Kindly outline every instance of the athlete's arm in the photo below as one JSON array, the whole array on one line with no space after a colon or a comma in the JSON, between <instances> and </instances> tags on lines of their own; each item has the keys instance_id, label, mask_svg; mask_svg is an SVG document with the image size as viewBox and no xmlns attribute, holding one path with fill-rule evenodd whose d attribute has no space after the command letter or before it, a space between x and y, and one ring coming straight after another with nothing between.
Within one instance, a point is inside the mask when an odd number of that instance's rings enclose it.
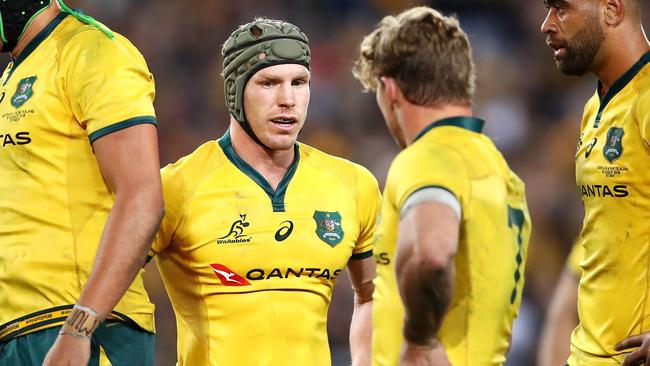
<instances>
[{"instance_id":1,"label":"athlete's arm","mask_svg":"<svg viewBox=\"0 0 650 366\"><path fill-rule=\"evenodd\" d=\"M163 214L163 204L159 168L156 128L148 123L134 126L103 136L93 142L93 148L101 171L108 188L115 196L115 200L104 228L100 241L92 272L76 304L95 310L100 321L110 313L132 282L145 262L146 255ZM45 360L44 365L78 365L87 364L90 353L90 339L60 334Z\"/></svg>"},{"instance_id":2,"label":"athlete's arm","mask_svg":"<svg viewBox=\"0 0 650 366\"><path fill-rule=\"evenodd\" d=\"M363 366L370 365L372 325L372 296L374 289L373 279L376 273L376 263L373 256L367 258L358 260L350 260L347 267L352 287L355 293L354 300L354 309L350 329L350 347L353 366Z\"/></svg>"},{"instance_id":3,"label":"athlete's arm","mask_svg":"<svg viewBox=\"0 0 650 366\"><path fill-rule=\"evenodd\" d=\"M453 296L454 288L454 257L457 250L460 224L459 213L448 204L437 201L424 201L409 207L402 215L399 225L397 244L396 271L398 285L405 309L404 334L405 339L400 365L414 365L422 359L437 365L449 365L444 350L436 339L437 334Z\"/></svg>"},{"instance_id":4,"label":"athlete's arm","mask_svg":"<svg viewBox=\"0 0 650 366\"><path fill-rule=\"evenodd\" d=\"M579 279L578 275L569 269L565 268L556 287L551 301L549 305L538 351L538 366L555 366L565 364L570 352L571 333L578 323L577 300L578 285Z\"/></svg>"}]
</instances>

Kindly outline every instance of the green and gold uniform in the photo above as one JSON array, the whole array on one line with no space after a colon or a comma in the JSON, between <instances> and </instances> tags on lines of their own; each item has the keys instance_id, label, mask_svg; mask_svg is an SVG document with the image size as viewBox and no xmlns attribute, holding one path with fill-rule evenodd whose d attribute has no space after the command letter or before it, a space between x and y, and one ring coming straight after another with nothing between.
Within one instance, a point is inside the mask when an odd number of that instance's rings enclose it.
<instances>
[{"instance_id":1,"label":"green and gold uniform","mask_svg":"<svg viewBox=\"0 0 650 366\"><path fill-rule=\"evenodd\" d=\"M79 296L90 274L101 234L114 200L103 179L91 146L92 142L112 132L137 124L156 123L153 105L154 83L142 56L125 38L117 34L110 38L95 26L83 24L74 17L62 12L28 44L22 53L8 65L0 81L0 192L0 273L0 343L31 332L61 325ZM136 278L109 318L150 332L154 332L153 305L149 301L140 277Z\"/></svg>"},{"instance_id":2,"label":"green and gold uniform","mask_svg":"<svg viewBox=\"0 0 650 366\"><path fill-rule=\"evenodd\" d=\"M582 121L580 141L576 156L576 172L577 186L585 208L585 214L581 236L584 253L580 266L583 270L578 293L578 306L580 323L572 335L572 350L569 362L570 366L621 364L625 355L613 349L615 344L630 336L650 331L650 296L648 282L650 267L650 82L649 51L602 95L600 83L598 90L586 105Z\"/></svg>"},{"instance_id":3,"label":"green and gold uniform","mask_svg":"<svg viewBox=\"0 0 650 366\"><path fill-rule=\"evenodd\" d=\"M166 214L152 249L177 317L179 365L330 365L330 357L326 329L327 311L336 278L351 260L372 257L372 239L381 196L376 180L366 169L342 159L330 156L303 144L295 144L295 159L277 188L273 189L264 178L237 155L231 144L230 136L227 132L220 140L205 143L194 152L162 170Z\"/></svg>"},{"instance_id":4,"label":"green and gold uniform","mask_svg":"<svg viewBox=\"0 0 650 366\"><path fill-rule=\"evenodd\" d=\"M522 182L509 168L506 162L487 136L481 134L483 120L467 117L457 117L437 121L421 132L415 142L396 157L389 170L375 246L375 255L378 265L373 306L373 365L395 366L403 343L402 330L404 311L397 285L394 265L398 225L402 208L406 200L416 192L432 187L442 188L453 194L459 200L462 211L458 249L455 259L455 289L452 301L437 337L442 343L452 364L458 366L499 365L504 363L513 323L521 301L524 266L531 226Z\"/></svg>"}]
</instances>

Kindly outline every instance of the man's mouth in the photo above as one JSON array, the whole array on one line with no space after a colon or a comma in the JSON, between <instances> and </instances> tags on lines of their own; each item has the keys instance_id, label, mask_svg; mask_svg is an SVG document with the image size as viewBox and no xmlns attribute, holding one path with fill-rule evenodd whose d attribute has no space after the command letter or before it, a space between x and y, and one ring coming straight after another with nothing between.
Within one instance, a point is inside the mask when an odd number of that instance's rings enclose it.
<instances>
[{"instance_id":1,"label":"man's mouth","mask_svg":"<svg viewBox=\"0 0 650 366\"><path fill-rule=\"evenodd\" d=\"M566 53L566 48L564 44L560 42L547 40L547 45L554 50L554 58L557 59L563 57Z\"/></svg>"},{"instance_id":2,"label":"man's mouth","mask_svg":"<svg viewBox=\"0 0 650 366\"><path fill-rule=\"evenodd\" d=\"M297 118L289 116L282 116L271 119L271 120L275 125L282 128L286 128L291 127L295 124L297 124Z\"/></svg>"}]
</instances>

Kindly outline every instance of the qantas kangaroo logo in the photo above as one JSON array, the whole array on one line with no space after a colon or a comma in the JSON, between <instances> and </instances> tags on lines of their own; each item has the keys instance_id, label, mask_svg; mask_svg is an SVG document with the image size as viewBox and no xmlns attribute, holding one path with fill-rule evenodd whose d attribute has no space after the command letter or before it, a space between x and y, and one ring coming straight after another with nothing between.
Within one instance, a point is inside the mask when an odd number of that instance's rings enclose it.
<instances>
[{"instance_id":1,"label":"qantas kangaroo logo","mask_svg":"<svg viewBox=\"0 0 650 366\"><path fill-rule=\"evenodd\" d=\"M217 263L210 265L212 269L220 280L222 285L227 286L247 286L251 284L247 280L225 266Z\"/></svg>"}]
</instances>

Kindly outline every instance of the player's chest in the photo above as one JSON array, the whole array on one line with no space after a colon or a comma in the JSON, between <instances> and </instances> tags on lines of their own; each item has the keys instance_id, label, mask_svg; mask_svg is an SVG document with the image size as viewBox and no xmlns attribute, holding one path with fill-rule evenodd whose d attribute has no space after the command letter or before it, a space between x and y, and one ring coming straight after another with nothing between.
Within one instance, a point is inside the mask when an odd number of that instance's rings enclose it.
<instances>
[{"instance_id":1,"label":"player's chest","mask_svg":"<svg viewBox=\"0 0 650 366\"><path fill-rule=\"evenodd\" d=\"M576 177L578 185L578 190L582 198L622 198L627 197L636 189L639 182L648 181L650 177L649 165L650 157L641 137L636 122L631 114L630 109L622 105L617 107L606 108L600 117L598 124L594 124L596 117L595 113L585 115L586 123L579 139L576 154Z\"/></svg>"},{"instance_id":2,"label":"player's chest","mask_svg":"<svg viewBox=\"0 0 650 366\"><path fill-rule=\"evenodd\" d=\"M8 77L3 78L0 85L0 145L0 149L10 149L20 146L26 146L32 148L45 145L49 146L56 145L62 136L68 137L75 132L70 130L71 110L67 103L64 95L60 92L54 76L54 65L46 65L36 68L29 64L21 64L16 70L7 72Z\"/></svg>"},{"instance_id":3,"label":"player's chest","mask_svg":"<svg viewBox=\"0 0 650 366\"><path fill-rule=\"evenodd\" d=\"M178 245L199 261L208 261L212 258L219 258L228 262L263 262L281 264L291 263L300 267L317 265L331 268L342 268L348 260L359 236L360 224L357 219L356 202L349 202L342 196L318 194L318 187L304 188L290 186L282 200L284 211L274 211L270 196L258 187L243 180L230 183L215 184L214 189L203 189L191 201L187 209L187 219L177 233Z\"/></svg>"}]
</instances>

